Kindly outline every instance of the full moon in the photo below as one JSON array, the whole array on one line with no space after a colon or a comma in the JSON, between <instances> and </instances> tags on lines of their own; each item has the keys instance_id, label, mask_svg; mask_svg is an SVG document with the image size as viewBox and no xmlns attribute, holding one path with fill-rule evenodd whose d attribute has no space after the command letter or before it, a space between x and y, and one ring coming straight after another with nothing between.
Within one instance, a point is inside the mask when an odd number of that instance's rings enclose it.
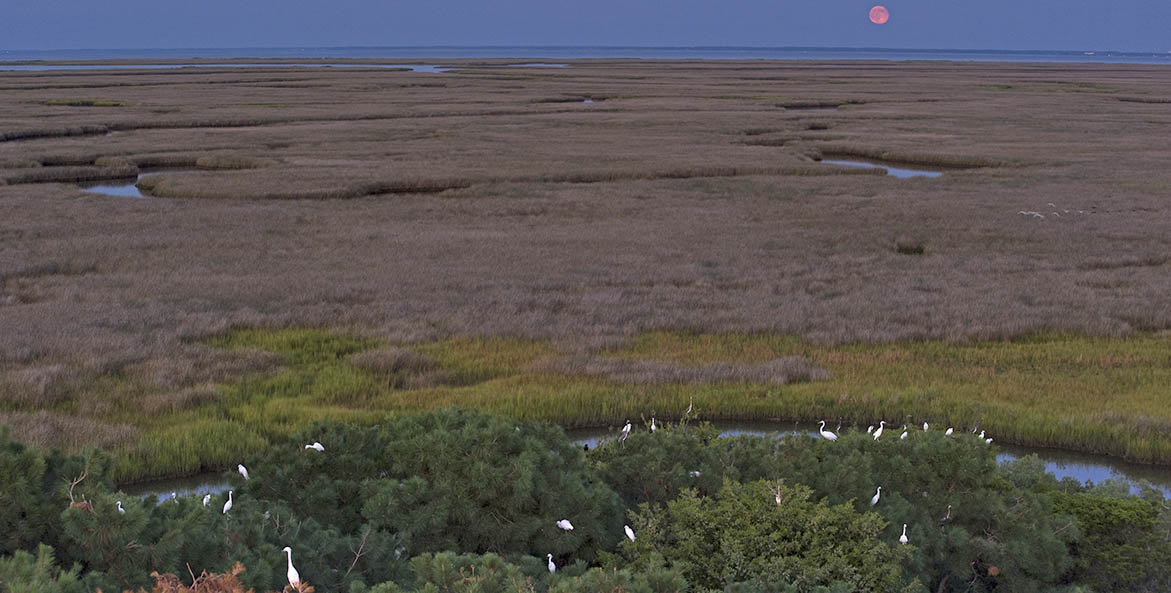
<instances>
[{"instance_id":1,"label":"full moon","mask_svg":"<svg viewBox=\"0 0 1171 593\"><path fill-rule=\"evenodd\" d=\"M876 24L885 24L889 19L890 15L888 10L883 5L876 5L869 10L869 17L870 21Z\"/></svg>"}]
</instances>

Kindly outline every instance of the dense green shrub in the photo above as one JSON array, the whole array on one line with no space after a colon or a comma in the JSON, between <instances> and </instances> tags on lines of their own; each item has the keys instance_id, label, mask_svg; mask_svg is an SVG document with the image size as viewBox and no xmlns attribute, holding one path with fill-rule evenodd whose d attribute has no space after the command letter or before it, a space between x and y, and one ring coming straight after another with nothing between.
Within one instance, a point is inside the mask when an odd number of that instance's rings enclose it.
<instances>
[{"instance_id":1,"label":"dense green shrub","mask_svg":"<svg viewBox=\"0 0 1171 593\"><path fill-rule=\"evenodd\" d=\"M42 544L38 548L35 556L23 550L18 550L11 556L0 557L0 591L7 593L82 593L87 590L79 575L81 568L78 564L68 570L62 570L56 566L52 548Z\"/></svg>"},{"instance_id":2,"label":"dense green shrub","mask_svg":"<svg viewBox=\"0 0 1171 593\"><path fill-rule=\"evenodd\" d=\"M803 486L790 487L761 481L745 484L729 481L712 497L704 497L689 488L664 508L645 505L634 519L635 540L623 543L634 567L650 567L661 556L695 587L720 590L739 583L788 584L800 593L810 593L818 587L849 583L853 591L883 593L920 588L904 581L902 566L911 556L912 549L882 537L886 522L876 513L859 513L850 505L811 501L813 491Z\"/></svg>"}]
</instances>

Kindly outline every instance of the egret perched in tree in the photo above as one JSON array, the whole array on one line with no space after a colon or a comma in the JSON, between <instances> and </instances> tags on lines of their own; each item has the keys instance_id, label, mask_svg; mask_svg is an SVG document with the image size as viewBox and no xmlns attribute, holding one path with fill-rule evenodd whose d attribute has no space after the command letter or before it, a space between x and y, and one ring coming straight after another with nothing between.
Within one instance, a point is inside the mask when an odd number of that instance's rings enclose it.
<instances>
[{"instance_id":1,"label":"egret perched in tree","mask_svg":"<svg viewBox=\"0 0 1171 593\"><path fill-rule=\"evenodd\" d=\"M242 475L245 480L249 480L249 473L247 469L242 464L238 464L237 469L238 473Z\"/></svg>"},{"instance_id":2,"label":"egret perched in tree","mask_svg":"<svg viewBox=\"0 0 1171 593\"><path fill-rule=\"evenodd\" d=\"M291 560L291 548L286 546L282 551L287 554L287 577L290 585L296 587L300 582L299 572L295 569Z\"/></svg>"},{"instance_id":3,"label":"egret perched in tree","mask_svg":"<svg viewBox=\"0 0 1171 593\"><path fill-rule=\"evenodd\" d=\"M945 516L940 519L939 522L940 525L943 525L951 521L951 513L952 505L948 504L946 511Z\"/></svg>"},{"instance_id":4,"label":"egret perched in tree","mask_svg":"<svg viewBox=\"0 0 1171 593\"><path fill-rule=\"evenodd\" d=\"M633 542L636 538L634 533L632 529L629 525L624 525L624 531L626 536Z\"/></svg>"},{"instance_id":5,"label":"egret perched in tree","mask_svg":"<svg viewBox=\"0 0 1171 593\"><path fill-rule=\"evenodd\" d=\"M205 495L202 501L203 506L209 506L210 501L211 497L210 492L209 494L205 494Z\"/></svg>"},{"instance_id":6,"label":"egret perched in tree","mask_svg":"<svg viewBox=\"0 0 1171 593\"><path fill-rule=\"evenodd\" d=\"M652 433L656 431L656 426L655 419L653 416L651 421L650 428L650 432L653 432Z\"/></svg>"},{"instance_id":7,"label":"egret perched in tree","mask_svg":"<svg viewBox=\"0 0 1171 593\"><path fill-rule=\"evenodd\" d=\"M619 438L620 443L627 439L631 431L632 425L628 419L626 423L622 429L621 434Z\"/></svg>"},{"instance_id":8,"label":"egret perched in tree","mask_svg":"<svg viewBox=\"0 0 1171 593\"><path fill-rule=\"evenodd\" d=\"M825 430L825 422L823 419L820 423L819 432L820 436L828 440L835 441L839 438L835 433Z\"/></svg>"},{"instance_id":9,"label":"egret perched in tree","mask_svg":"<svg viewBox=\"0 0 1171 593\"><path fill-rule=\"evenodd\" d=\"M701 473L700 471L691 471L689 475L693 478L697 478L700 477Z\"/></svg>"},{"instance_id":10,"label":"egret perched in tree","mask_svg":"<svg viewBox=\"0 0 1171 593\"><path fill-rule=\"evenodd\" d=\"M304 447L307 449L312 449L321 452L325 450L324 446L319 442L315 442Z\"/></svg>"},{"instance_id":11,"label":"egret perched in tree","mask_svg":"<svg viewBox=\"0 0 1171 593\"><path fill-rule=\"evenodd\" d=\"M116 506L119 513L124 514L125 514L125 511L122 506L122 502L121 500L117 500L116 502Z\"/></svg>"},{"instance_id":12,"label":"egret perched in tree","mask_svg":"<svg viewBox=\"0 0 1171 593\"><path fill-rule=\"evenodd\" d=\"M923 424L923 430L926 431L928 430L929 426L927 422L925 421Z\"/></svg>"},{"instance_id":13,"label":"egret perched in tree","mask_svg":"<svg viewBox=\"0 0 1171 593\"><path fill-rule=\"evenodd\" d=\"M874 440L878 440L882 433L884 429L885 421L880 421L880 427L874 432L873 436Z\"/></svg>"},{"instance_id":14,"label":"egret perched in tree","mask_svg":"<svg viewBox=\"0 0 1171 593\"><path fill-rule=\"evenodd\" d=\"M876 505L880 498L881 491L881 487L880 485L877 489L876 493L872 498L870 503L872 506Z\"/></svg>"},{"instance_id":15,"label":"egret perched in tree","mask_svg":"<svg viewBox=\"0 0 1171 593\"><path fill-rule=\"evenodd\" d=\"M574 528L570 521L566 519L563 519L556 522L556 525L560 528L566 531L570 531L574 529Z\"/></svg>"},{"instance_id":16,"label":"egret perched in tree","mask_svg":"<svg viewBox=\"0 0 1171 593\"><path fill-rule=\"evenodd\" d=\"M692 413L693 409L693 395L689 400L689 405L685 413L685 417L690 415Z\"/></svg>"},{"instance_id":17,"label":"egret perched in tree","mask_svg":"<svg viewBox=\"0 0 1171 593\"><path fill-rule=\"evenodd\" d=\"M902 534L899 539L900 544L907 544L909 540L908 539L906 534L907 524L904 524Z\"/></svg>"},{"instance_id":18,"label":"egret perched in tree","mask_svg":"<svg viewBox=\"0 0 1171 593\"><path fill-rule=\"evenodd\" d=\"M552 554L547 554L548 563L547 565L550 573L554 573L556 570L556 566L552 559Z\"/></svg>"},{"instance_id":19,"label":"egret perched in tree","mask_svg":"<svg viewBox=\"0 0 1171 593\"><path fill-rule=\"evenodd\" d=\"M233 504L232 495L233 491L230 489L228 499L224 505L222 513L225 514L232 508Z\"/></svg>"},{"instance_id":20,"label":"egret perched in tree","mask_svg":"<svg viewBox=\"0 0 1171 593\"><path fill-rule=\"evenodd\" d=\"M950 427L945 431L945 435L947 436L951 436L953 433L953 429L954 428Z\"/></svg>"}]
</instances>

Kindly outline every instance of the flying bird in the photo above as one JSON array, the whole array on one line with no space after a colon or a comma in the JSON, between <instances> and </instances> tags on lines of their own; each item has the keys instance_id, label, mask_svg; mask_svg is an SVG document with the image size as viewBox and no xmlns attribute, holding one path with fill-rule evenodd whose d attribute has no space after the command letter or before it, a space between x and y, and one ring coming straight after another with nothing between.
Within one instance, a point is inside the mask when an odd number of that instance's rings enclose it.
<instances>
[{"instance_id":1,"label":"flying bird","mask_svg":"<svg viewBox=\"0 0 1171 593\"><path fill-rule=\"evenodd\" d=\"M242 475L245 480L249 480L249 473L247 469L242 464L238 464L237 469L238 473Z\"/></svg>"},{"instance_id":2,"label":"flying bird","mask_svg":"<svg viewBox=\"0 0 1171 593\"><path fill-rule=\"evenodd\" d=\"M233 504L232 495L233 491L230 490L229 493L228 499L223 507L222 513L225 514L232 508Z\"/></svg>"},{"instance_id":3,"label":"flying bird","mask_svg":"<svg viewBox=\"0 0 1171 593\"><path fill-rule=\"evenodd\" d=\"M876 493L872 498L870 503L872 507L873 506L876 505L880 498L881 491L881 487L880 485L877 489Z\"/></svg>"},{"instance_id":4,"label":"flying bird","mask_svg":"<svg viewBox=\"0 0 1171 593\"><path fill-rule=\"evenodd\" d=\"M300 584L300 579L298 571L295 568L291 560L291 548L286 546L281 550L287 554L287 577L290 585L295 587Z\"/></svg>"},{"instance_id":5,"label":"flying bird","mask_svg":"<svg viewBox=\"0 0 1171 593\"><path fill-rule=\"evenodd\" d=\"M899 539L899 544L907 544L909 540L908 539L906 534L907 524L904 524L902 534Z\"/></svg>"},{"instance_id":6,"label":"flying bird","mask_svg":"<svg viewBox=\"0 0 1171 593\"><path fill-rule=\"evenodd\" d=\"M322 453L325 449L323 445L319 442L314 442L313 444L305 445L305 449L312 449Z\"/></svg>"},{"instance_id":7,"label":"flying bird","mask_svg":"<svg viewBox=\"0 0 1171 593\"><path fill-rule=\"evenodd\" d=\"M556 525L563 530L570 531L574 529L574 528L570 521L566 519L563 519L556 522Z\"/></svg>"},{"instance_id":8,"label":"flying bird","mask_svg":"<svg viewBox=\"0 0 1171 593\"><path fill-rule=\"evenodd\" d=\"M624 525L624 531L626 536L633 542L636 538L634 533L632 529L629 525Z\"/></svg>"},{"instance_id":9,"label":"flying bird","mask_svg":"<svg viewBox=\"0 0 1171 593\"><path fill-rule=\"evenodd\" d=\"M825 430L825 422L823 419L820 423L819 434L824 438L831 441L835 441L839 438L835 433Z\"/></svg>"}]
</instances>

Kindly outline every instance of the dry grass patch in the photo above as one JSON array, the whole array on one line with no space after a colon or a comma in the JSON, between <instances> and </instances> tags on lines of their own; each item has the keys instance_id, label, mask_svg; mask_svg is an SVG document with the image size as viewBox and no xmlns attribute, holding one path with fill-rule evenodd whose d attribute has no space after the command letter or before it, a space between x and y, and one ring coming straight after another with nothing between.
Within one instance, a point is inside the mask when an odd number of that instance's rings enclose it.
<instances>
[{"instance_id":1,"label":"dry grass patch","mask_svg":"<svg viewBox=\"0 0 1171 593\"><path fill-rule=\"evenodd\" d=\"M728 383L767 385L780 385L829 379L829 372L801 356L789 356L752 364L719 363L696 366L686 366L675 363L651 360L597 357L577 358L553 362L543 367L548 371L561 374L602 378L618 384L644 386L672 384L685 385L698 385Z\"/></svg>"},{"instance_id":2,"label":"dry grass patch","mask_svg":"<svg viewBox=\"0 0 1171 593\"><path fill-rule=\"evenodd\" d=\"M16 412L0 413L0 423L11 427L12 438L28 445L45 449L58 448L70 451L76 451L84 447L115 447L132 442L139 434L139 430L129 424L108 424L90 418L48 411Z\"/></svg>"}]
</instances>

